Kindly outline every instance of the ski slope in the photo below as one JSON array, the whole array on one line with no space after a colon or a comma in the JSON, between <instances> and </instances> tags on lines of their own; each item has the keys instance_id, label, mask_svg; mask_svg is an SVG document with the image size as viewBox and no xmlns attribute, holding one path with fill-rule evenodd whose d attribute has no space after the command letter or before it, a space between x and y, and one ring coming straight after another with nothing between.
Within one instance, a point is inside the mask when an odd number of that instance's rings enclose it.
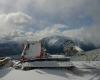
<instances>
[{"instance_id":1,"label":"ski slope","mask_svg":"<svg viewBox=\"0 0 100 80\"><path fill-rule=\"evenodd\" d=\"M62 69L36 69L25 71L21 70L17 70L13 68L10 68L0 69L0 80L100 80L100 69L95 67L85 68L83 68L79 67L81 68L76 68L72 70Z\"/></svg>"}]
</instances>

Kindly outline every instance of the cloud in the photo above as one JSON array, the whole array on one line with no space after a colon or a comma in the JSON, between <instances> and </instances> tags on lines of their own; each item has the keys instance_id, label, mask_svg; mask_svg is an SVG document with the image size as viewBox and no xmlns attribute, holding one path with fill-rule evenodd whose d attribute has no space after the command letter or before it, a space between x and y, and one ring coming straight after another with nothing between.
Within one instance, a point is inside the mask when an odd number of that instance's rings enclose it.
<instances>
[{"instance_id":1,"label":"cloud","mask_svg":"<svg viewBox=\"0 0 100 80\"><path fill-rule=\"evenodd\" d=\"M85 43L84 44L92 43L94 46L99 47L100 47L100 30L99 32L100 28L100 27L96 25L94 25L90 28L86 28L82 27L78 29L67 30L66 32L66 30L62 32L62 34L72 38L72 39L76 39L81 41Z\"/></svg>"},{"instance_id":2,"label":"cloud","mask_svg":"<svg viewBox=\"0 0 100 80\"><path fill-rule=\"evenodd\" d=\"M84 30L84 32L82 36L83 36L84 40L85 41L93 43L96 47L100 47L100 30L99 32L100 28L100 27L96 25L95 25L92 27Z\"/></svg>"},{"instance_id":3,"label":"cloud","mask_svg":"<svg viewBox=\"0 0 100 80\"><path fill-rule=\"evenodd\" d=\"M46 20L46 24L67 24L72 26L70 27L81 27L79 26L84 25L91 24L92 19L91 17L97 14L91 14L95 12L97 13L99 6L98 0L71 0L7 0L9 1L4 0L0 0L1 7L0 5L1 14L2 13L6 13L20 11L24 12L30 15L35 18L37 22L35 23L37 23L42 20L44 23ZM88 16L88 21L87 19ZM95 6L92 6L93 5Z\"/></svg>"},{"instance_id":4,"label":"cloud","mask_svg":"<svg viewBox=\"0 0 100 80\"><path fill-rule=\"evenodd\" d=\"M85 44L89 44L90 43L94 45L96 47L100 47L100 41L99 43L100 39L100 30L99 32L100 28L100 27L95 25L90 28L86 27L88 28L84 27L86 28L82 27L77 29L73 29L67 30L69 29L64 29L63 31L61 30L65 27L60 28L62 27L59 28L59 26L57 27L58 24L56 24L51 27L45 27L47 28L34 32L36 33L31 33L32 35L30 39L33 40L39 40L43 38L48 36L57 35L69 37L73 39L73 40L77 40L83 42Z\"/></svg>"},{"instance_id":5,"label":"cloud","mask_svg":"<svg viewBox=\"0 0 100 80\"><path fill-rule=\"evenodd\" d=\"M100 19L100 9L99 11L100 4L99 6L100 1L98 0L93 1L95 0L7 0L9 1L4 0L0 0L0 13L9 13L19 11L26 13L29 15L30 15L35 18L35 22L36 20L34 27L36 27L36 29L38 29L42 26L44 28L43 26L47 25L50 26L50 24L62 24L66 25L65 24L71 27L71 28L75 28L79 27L78 28L87 25L85 26L93 24L94 21L99 23ZM40 22L42 23L39 23Z\"/></svg>"},{"instance_id":6,"label":"cloud","mask_svg":"<svg viewBox=\"0 0 100 80\"><path fill-rule=\"evenodd\" d=\"M0 37L2 37L8 39L8 38L15 39L29 39L34 40L34 39L38 40L44 37L54 35L62 35L70 37L79 39L82 41L87 42L91 42L95 44L95 45L99 45L100 35L99 37L100 31L99 33L100 27L99 29L100 21L100 8L99 10L100 4L99 6L100 2L99 0L0 0Z\"/></svg>"},{"instance_id":7,"label":"cloud","mask_svg":"<svg viewBox=\"0 0 100 80\"><path fill-rule=\"evenodd\" d=\"M20 31L24 31L24 28L26 28L26 26L30 24L31 20L31 17L26 14L25 14L21 12L14 12L16 13L11 13L7 14L3 13L5 14L0 14L0 37L3 36L1 37L5 36L9 35L9 36L13 34L13 33L17 35L16 32L19 32L20 34Z\"/></svg>"},{"instance_id":8,"label":"cloud","mask_svg":"<svg viewBox=\"0 0 100 80\"><path fill-rule=\"evenodd\" d=\"M34 37L35 40L39 40L45 37L55 35L61 35L61 31L60 33L61 30L59 29L65 28L65 25L58 24L54 24L56 25L49 26L44 29L40 30L35 32L33 37ZM60 26L59 27L59 25L60 25Z\"/></svg>"},{"instance_id":9,"label":"cloud","mask_svg":"<svg viewBox=\"0 0 100 80\"><path fill-rule=\"evenodd\" d=\"M21 12L17 12L15 13L11 13L5 16L7 17L5 18L6 22L8 22L10 24L19 25L23 25L29 23L31 19L31 17L26 14L25 14Z\"/></svg>"}]
</instances>

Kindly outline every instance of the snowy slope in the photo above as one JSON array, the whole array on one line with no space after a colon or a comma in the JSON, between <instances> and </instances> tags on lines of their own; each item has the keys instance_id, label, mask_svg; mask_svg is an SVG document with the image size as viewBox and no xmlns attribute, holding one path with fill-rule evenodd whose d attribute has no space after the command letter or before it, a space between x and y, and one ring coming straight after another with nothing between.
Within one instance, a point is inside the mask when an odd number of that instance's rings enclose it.
<instances>
[{"instance_id":1,"label":"snowy slope","mask_svg":"<svg viewBox=\"0 0 100 80\"><path fill-rule=\"evenodd\" d=\"M58 70L54 69L56 70L42 69L37 69L26 71L21 70L9 69L9 68L4 70L0 70L0 76L1 74L0 78L1 76L0 80L100 80L100 69L95 69L97 68L91 69L77 69L77 68L71 71L64 69L66 70Z\"/></svg>"},{"instance_id":2,"label":"snowy slope","mask_svg":"<svg viewBox=\"0 0 100 80\"><path fill-rule=\"evenodd\" d=\"M25 71L21 70L17 70L13 68L10 68L0 69L0 80L100 80L100 61L93 62L89 61L85 61L84 62L83 57L81 57L79 58L83 60L79 61L79 59L76 60L76 58L80 57L78 56L77 55L75 59L75 55L73 58L75 60L71 62L78 68L74 68L73 70L61 69L36 69ZM91 54L95 55L99 55L100 51L100 49L98 49L93 51L87 52L86 52L89 57L93 55Z\"/></svg>"}]
</instances>

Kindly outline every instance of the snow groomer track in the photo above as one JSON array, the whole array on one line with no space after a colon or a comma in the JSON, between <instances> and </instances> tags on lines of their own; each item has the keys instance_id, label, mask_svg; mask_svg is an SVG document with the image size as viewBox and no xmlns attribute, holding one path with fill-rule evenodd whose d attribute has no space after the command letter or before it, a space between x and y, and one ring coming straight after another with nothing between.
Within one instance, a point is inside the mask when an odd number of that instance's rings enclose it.
<instances>
[{"instance_id":1,"label":"snow groomer track","mask_svg":"<svg viewBox=\"0 0 100 80\"><path fill-rule=\"evenodd\" d=\"M66 58L68 57L64 58L49 58L35 59L26 61L22 63L22 66L24 70L29 69L55 69L68 68L72 68L73 66L70 61L70 58Z\"/></svg>"}]
</instances>

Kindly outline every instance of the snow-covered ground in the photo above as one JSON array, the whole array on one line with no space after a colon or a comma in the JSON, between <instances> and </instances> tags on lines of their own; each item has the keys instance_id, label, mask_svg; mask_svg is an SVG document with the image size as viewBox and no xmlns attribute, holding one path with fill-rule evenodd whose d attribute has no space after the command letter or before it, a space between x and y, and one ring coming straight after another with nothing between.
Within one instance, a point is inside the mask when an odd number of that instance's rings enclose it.
<instances>
[{"instance_id":1,"label":"snow-covered ground","mask_svg":"<svg viewBox=\"0 0 100 80\"><path fill-rule=\"evenodd\" d=\"M10 68L0 69L0 80L100 80L100 68L96 66L95 66L94 62L92 65L92 63L88 64L88 63L85 64L81 62L79 66L79 62L76 63L74 62L77 66L79 68L74 68L73 70L61 69L36 69L25 71L21 70L17 70L13 68ZM87 66L87 68L85 67L79 67L81 65L84 64L86 66ZM97 62L98 65L100 62Z\"/></svg>"}]
</instances>

